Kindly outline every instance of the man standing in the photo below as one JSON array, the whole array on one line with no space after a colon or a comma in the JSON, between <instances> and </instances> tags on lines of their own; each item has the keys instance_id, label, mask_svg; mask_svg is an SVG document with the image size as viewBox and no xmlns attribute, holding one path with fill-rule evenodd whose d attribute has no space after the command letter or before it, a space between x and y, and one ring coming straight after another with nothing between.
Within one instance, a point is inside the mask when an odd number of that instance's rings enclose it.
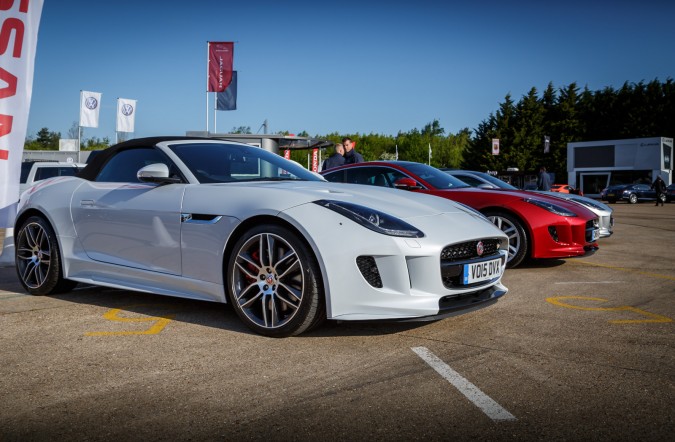
<instances>
[{"instance_id":1,"label":"man standing","mask_svg":"<svg viewBox=\"0 0 675 442\"><path fill-rule=\"evenodd\" d=\"M537 182L537 190L544 191L551 191L551 181L545 167L541 166Z\"/></svg>"},{"instance_id":2,"label":"man standing","mask_svg":"<svg viewBox=\"0 0 675 442\"><path fill-rule=\"evenodd\" d=\"M665 182L659 174L657 177L654 181L651 187L656 193L656 206L658 206L660 201L662 207L664 205L666 186Z\"/></svg>"},{"instance_id":3,"label":"man standing","mask_svg":"<svg viewBox=\"0 0 675 442\"><path fill-rule=\"evenodd\" d=\"M355 144L352 139L348 137L343 137L342 141L344 145L345 152L344 156L345 160L345 164L351 164L365 162L363 158L359 153L354 150Z\"/></svg>"},{"instance_id":4,"label":"man standing","mask_svg":"<svg viewBox=\"0 0 675 442\"><path fill-rule=\"evenodd\" d=\"M333 154L323 162L321 170L325 170L343 165L345 162L344 153L344 149L343 144L337 143L334 147L335 153Z\"/></svg>"}]
</instances>

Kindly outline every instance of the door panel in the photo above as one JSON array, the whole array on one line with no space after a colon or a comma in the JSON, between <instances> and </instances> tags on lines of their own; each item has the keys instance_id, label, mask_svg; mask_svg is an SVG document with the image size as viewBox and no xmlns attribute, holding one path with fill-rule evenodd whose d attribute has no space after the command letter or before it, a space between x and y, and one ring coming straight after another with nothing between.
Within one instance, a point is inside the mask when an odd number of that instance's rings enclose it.
<instances>
[{"instance_id":1,"label":"door panel","mask_svg":"<svg viewBox=\"0 0 675 442\"><path fill-rule=\"evenodd\" d=\"M181 203L185 185L179 184L160 186L153 184L133 183L106 183L86 182L75 193L71 202L71 210L76 231L83 247L89 257L94 260L136 268L181 275L180 235L181 222L180 215Z\"/></svg>"}]
</instances>

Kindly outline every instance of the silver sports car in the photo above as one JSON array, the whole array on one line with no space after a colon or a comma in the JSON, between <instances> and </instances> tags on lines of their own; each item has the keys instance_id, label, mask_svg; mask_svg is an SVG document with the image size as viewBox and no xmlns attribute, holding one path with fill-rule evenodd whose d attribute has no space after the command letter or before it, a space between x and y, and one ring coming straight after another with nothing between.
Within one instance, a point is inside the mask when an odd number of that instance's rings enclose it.
<instances>
[{"instance_id":1,"label":"silver sports car","mask_svg":"<svg viewBox=\"0 0 675 442\"><path fill-rule=\"evenodd\" d=\"M21 282L29 294L44 295L71 290L77 282L223 303L230 302L241 320L255 332L274 337L297 335L326 320L406 320L435 319L469 311L492 304L508 291L501 283L507 256L507 237L481 215L449 200L388 189L328 183L295 163L260 148L225 141L176 137L134 139L104 150L77 177L59 177L39 183L22 194L15 225L16 269Z\"/></svg>"}]
</instances>

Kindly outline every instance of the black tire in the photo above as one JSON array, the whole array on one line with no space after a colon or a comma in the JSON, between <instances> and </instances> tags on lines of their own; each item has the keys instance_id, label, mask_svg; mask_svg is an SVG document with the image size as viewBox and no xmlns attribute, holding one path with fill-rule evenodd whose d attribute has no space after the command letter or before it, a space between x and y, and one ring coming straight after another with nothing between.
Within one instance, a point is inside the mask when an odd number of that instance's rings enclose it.
<instances>
[{"instance_id":1,"label":"black tire","mask_svg":"<svg viewBox=\"0 0 675 442\"><path fill-rule=\"evenodd\" d=\"M226 281L229 299L236 313L247 326L257 333L272 337L286 337L300 334L320 324L326 317L319 266L310 248L295 234L288 229L277 225L264 225L254 227L245 232L235 244L227 262L226 273Z\"/></svg>"},{"instance_id":2,"label":"black tire","mask_svg":"<svg viewBox=\"0 0 675 442\"><path fill-rule=\"evenodd\" d=\"M511 214L504 212L496 211L498 212L488 212L484 213L486 217L509 237L509 253L506 268L514 268L521 264L527 256L530 242L527 232L522 223L518 218Z\"/></svg>"},{"instance_id":3,"label":"black tire","mask_svg":"<svg viewBox=\"0 0 675 442\"><path fill-rule=\"evenodd\" d=\"M15 267L20 281L26 291L33 295L48 295L66 292L72 290L78 283L63 278L62 261L60 250L56 236L50 224L43 218L39 216L34 216L27 219L21 226L15 236Z\"/></svg>"},{"instance_id":4,"label":"black tire","mask_svg":"<svg viewBox=\"0 0 675 442\"><path fill-rule=\"evenodd\" d=\"M631 204L636 204L638 202L638 198L636 194L630 194L629 197L628 202Z\"/></svg>"}]
</instances>

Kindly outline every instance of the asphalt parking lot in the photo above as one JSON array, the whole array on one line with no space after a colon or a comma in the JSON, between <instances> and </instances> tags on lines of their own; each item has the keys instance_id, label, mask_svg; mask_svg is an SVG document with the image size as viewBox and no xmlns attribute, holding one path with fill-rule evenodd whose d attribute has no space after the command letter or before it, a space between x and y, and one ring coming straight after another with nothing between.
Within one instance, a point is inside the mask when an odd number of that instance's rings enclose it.
<instances>
[{"instance_id":1,"label":"asphalt parking lot","mask_svg":"<svg viewBox=\"0 0 675 442\"><path fill-rule=\"evenodd\" d=\"M667 440L675 433L675 302L675 202L662 207L646 204L614 204L616 218L615 235L601 241L597 254L579 259L534 262L506 272L504 283L511 291L494 306L465 315L430 323L406 324L366 323L329 323L315 331L293 339L270 339L250 333L227 306L103 288L81 287L62 296L34 297L23 294L12 268L0 268L0 440L302 440Z\"/></svg>"}]
</instances>

